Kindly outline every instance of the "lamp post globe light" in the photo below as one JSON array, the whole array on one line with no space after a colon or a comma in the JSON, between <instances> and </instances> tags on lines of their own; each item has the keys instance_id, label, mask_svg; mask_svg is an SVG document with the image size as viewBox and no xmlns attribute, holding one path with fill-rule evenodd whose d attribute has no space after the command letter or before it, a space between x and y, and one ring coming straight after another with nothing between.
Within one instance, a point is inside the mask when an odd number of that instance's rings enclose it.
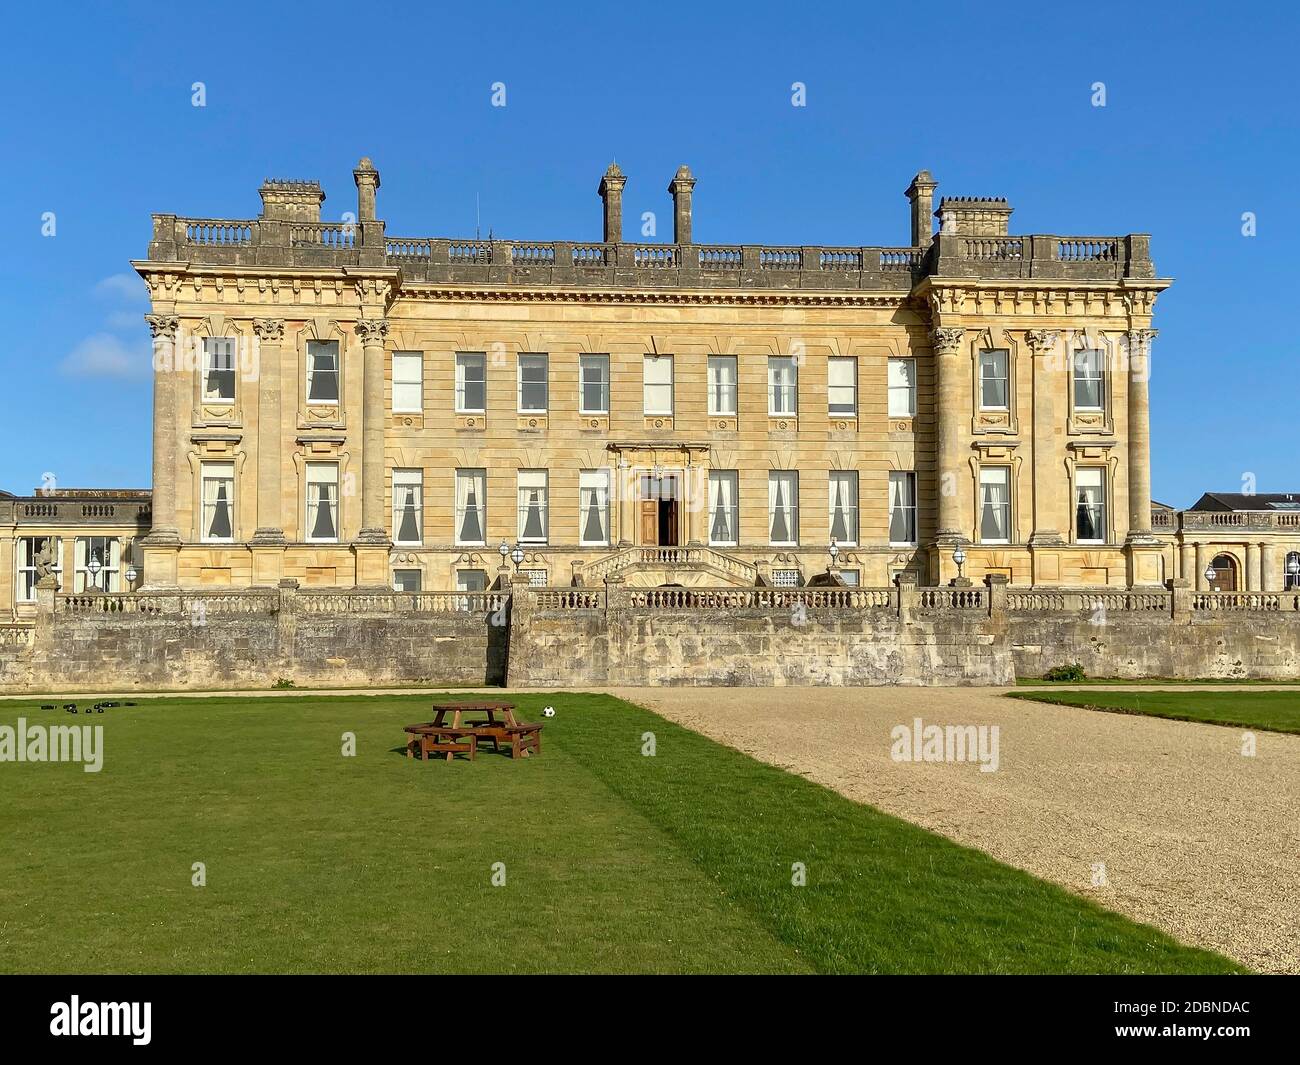
<instances>
[{"instance_id":1,"label":"lamp post globe light","mask_svg":"<svg viewBox=\"0 0 1300 1065\"><path fill-rule=\"evenodd\" d=\"M1207 565L1203 575L1207 584L1208 585L1212 586L1217 572L1213 565Z\"/></svg>"},{"instance_id":2,"label":"lamp post globe light","mask_svg":"<svg viewBox=\"0 0 1300 1065\"><path fill-rule=\"evenodd\" d=\"M836 537L832 537L830 541L829 550L832 568L836 564L840 550L837 543Z\"/></svg>"},{"instance_id":3,"label":"lamp post globe light","mask_svg":"<svg viewBox=\"0 0 1300 1065\"><path fill-rule=\"evenodd\" d=\"M954 562L958 568L958 578L962 578L962 568L966 559L966 553L959 544L954 550L952 556Z\"/></svg>"},{"instance_id":4,"label":"lamp post globe light","mask_svg":"<svg viewBox=\"0 0 1300 1065\"><path fill-rule=\"evenodd\" d=\"M103 566L96 557L92 556L86 565L89 572L92 591L97 588L97 577Z\"/></svg>"},{"instance_id":5,"label":"lamp post globe light","mask_svg":"<svg viewBox=\"0 0 1300 1065\"><path fill-rule=\"evenodd\" d=\"M515 572L518 573L520 566L525 558L525 553L522 547L517 542L510 552L510 557L515 566Z\"/></svg>"},{"instance_id":6,"label":"lamp post globe light","mask_svg":"<svg viewBox=\"0 0 1300 1065\"><path fill-rule=\"evenodd\" d=\"M125 576L128 583L128 590L134 590L134 585L139 574L133 565L128 567Z\"/></svg>"},{"instance_id":7,"label":"lamp post globe light","mask_svg":"<svg viewBox=\"0 0 1300 1065\"><path fill-rule=\"evenodd\" d=\"M1293 556L1288 560L1287 567L1287 573L1294 577L1300 574L1300 558Z\"/></svg>"},{"instance_id":8,"label":"lamp post globe light","mask_svg":"<svg viewBox=\"0 0 1300 1065\"><path fill-rule=\"evenodd\" d=\"M510 555L510 547L507 542L503 539L499 546L499 552L502 559L503 566Z\"/></svg>"}]
</instances>

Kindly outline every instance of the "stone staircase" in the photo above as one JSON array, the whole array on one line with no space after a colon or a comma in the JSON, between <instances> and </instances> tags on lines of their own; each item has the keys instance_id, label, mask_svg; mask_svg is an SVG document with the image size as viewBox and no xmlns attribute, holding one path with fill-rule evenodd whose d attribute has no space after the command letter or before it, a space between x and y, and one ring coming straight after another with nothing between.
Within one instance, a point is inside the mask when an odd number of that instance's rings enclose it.
<instances>
[{"instance_id":1,"label":"stone staircase","mask_svg":"<svg viewBox=\"0 0 1300 1065\"><path fill-rule=\"evenodd\" d=\"M580 575L583 583L589 586L601 584L609 577L616 575L624 576L639 572L658 572L666 575L670 581L678 571L683 576L690 574L708 574L719 578L726 583L740 587L753 587L757 581L757 566L704 546L660 547L628 547L582 565Z\"/></svg>"}]
</instances>

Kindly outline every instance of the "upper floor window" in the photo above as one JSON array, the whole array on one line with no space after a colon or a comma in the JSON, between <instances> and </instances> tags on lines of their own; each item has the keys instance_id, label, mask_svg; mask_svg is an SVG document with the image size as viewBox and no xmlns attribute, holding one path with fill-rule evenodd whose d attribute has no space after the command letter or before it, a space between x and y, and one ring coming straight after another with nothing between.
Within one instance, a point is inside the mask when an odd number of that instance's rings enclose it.
<instances>
[{"instance_id":1,"label":"upper floor window","mask_svg":"<svg viewBox=\"0 0 1300 1065\"><path fill-rule=\"evenodd\" d=\"M392 357L392 408L393 412L412 413L421 413L423 408L423 354L418 352L395 352Z\"/></svg>"},{"instance_id":2,"label":"upper floor window","mask_svg":"<svg viewBox=\"0 0 1300 1065\"><path fill-rule=\"evenodd\" d=\"M121 541L117 537L93 536L78 538L76 542L76 566L74 590L78 592L91 591L120 592Z\"/></svg>"},{"instance_id":3,"label":"upper floor window","mask_svg":"<svg viewBox=\"0 0 1300 1065\"><path fill-rule=\"evenodd\" d=\"M548 408L548 356L544 354L525 354L521 353L518 358L518 411L523 412L546 412Z\"/></svg>"},{"instance_id":4,"label":"upper floor window","mask_svg":"<svg viewBox=\"0 0 1300 1065\"><path fill-rule=\"evenodd\" d=\"M326 404L337 404L339 400L339 345L337 341L308 341L307 350L308 357L307 368L307 399L309 403Z\"/></svg>"},{"instance_id":5,"label":"upper floor window","mask_svg":"<svg viewBox=\"0 0 1300 1065\"><path fill-rule=\"evenodd\" d=\"M710 356L707 363L708 373L708 411L709 415L734 416L737 412L737 360L735 356Z\"/></svg>"},{"instance_id":6,"label":"upper floor window","mask_svg":"<svg viewBox=\"0 0 1300 1065\"><path fill-rule=\"evenodd\" d=\"M796 545L798 541L798 471L771 471L769 475L769 540L772 545Z\"/></svg>"},{"instance_id":7,"label":"upper floor window","mask_svg":"<svg viewBox=\"0 0 1300 1065\"><path fill-rule=\"evenodd\" d=\"M643 361L644 402L643 408L645 415L671 415L673 411L674 360L672 355L645 355Z\"/></svg>"},{"instance_id":8,"label":"upper floor window","mask_svg":"<svg viewBox=\"0 0 1300 1065\"><path fill-rule=\"evenodd\" d=\"M606 469L580 471L579 488L579 543L583 545L607 545L609 541L610 493L610 471Z\"/></svg>"},{"instance_id":9,"label":"upper floor window","mask_svg":"<svg viewBox=\"0 0 1300 1065\"><path fill-rule=\"evenodd\" d=\"M546 470L520 470L517 475L518 513L518 537L521 542L534 543L546 543L548 538L548 474Z\"/></svg>"},{"instance_id":10,"label":"upper floor window","mask_svg":"<svg viewBox=\"0 0 1300 1065\"><path fill-rule=\"evenodd\" d=\"M980 524L979 529L980 541L986 543L1009 543L1011 507L1010 500L1010 468L1003 466L981 467L979 474L980 496Z\"/></svg>"},{"instance_id":11,"label":"upper floor window","mask_svg":"<svg viewBox=\"0 0 1300 1065\"><path fill-rule=\"evenodd\" d=\"M795 357L770 357L768 361L769 365L769 377L768 398L770 415L792 415L797 413L797 365Z\"/></svg>"},{"instance_id":12,"label":"upper floor window","mask_svg":"<svg viewBox=\"0 0 1300 1065\"><path fill-rule=\"evenodd\" d=\"M233 518L234 488L234 463L206 463L201 466L201 519L200 540L207 542L229 542L234 539Z\"/></svg>"},{"instance_id":13,"label":"upper floor window","mask_svg":"<svg viewBox=\"0 0 1300 1065\"><path fill-rule=\"evenodd\" d=\"M394 469L392 473L393 539L395 544L418 545L422 543L423 515L422 482L422 471L417 469Z\"/></svg>"},{"instance_id":14,"label":"upper floor window","mask_svg":"<svg viewBox=\"0 0 1300 1065\"><path fill-rule=\"evenodd\" d=\"M1076 540L1081 543L1105 543L1107 535L1107 521L1105 501L1105 476L1102 467L1077 468L1075 474L1076 496Z\"/></svg>"},{"instance_id":15,"label":"upper floor window","mask_svg":"<svg viewBox=\"0 0 1300 1065\"><path fill-rule=\"evenodd\" d=\"M580 355L580 412L586 414L609 414L609 356L605 354Z\"/></svg>"},{"instance_id":16,"label":"upper floor window","mask_svg":"<svg viewBox=\"0 0 1300 1065\"><path fill-rule=\"evenodd\" d=\"M482 468L456 470L455 527L455 540L457 544L477 545L486 543L486 470Z\"/></svg>"},{"instance_id":17,"label":"upper floor window","mask_svg":"<svg viewBox=\"0 0 1300 1065\"><path fill-rule=\"evenodd\" d=\"M338 507L339 496L338 487L338 465L334 463L307 463L306 468L306 511L305 516L306 542L337 542L339 538Z\"/></svg>"},{"instance_id":18,"label":"upper floor window","mask_svg":"<svg viewBox=\"0 0 1300 1065\"><path fill-rule=\"evenodd\" d=\"M1094 410L1102 410L1104 401L1103 354L1101 350L1091 349L1076 352L1074 358L1073 378L1074 396L1074 405L1075 409Z\"/></svg>"},{"instance_id":19,"label":"upper floor window","mask_svg":"<svg viewBox=\"0 0 1300 1065\"><path fill-rule=\"evenodd\" d=\"M216 337L204 339L203 398L205 402L233 402L235 395L235 338Z\"/></svg>"},{"instance_id":20,"label":"upper floor window","mask_svg":"<svg viewBox=\"0 0 1300 1065\"><path fill-rule=\"evenodd\" d=\"M911 471L891 471L889 475L889 536L891 544L915 544L917 540L916 505L916 490L915 473Z\"/></svg>"},{"instance_id":21,"label":"upper floor window","mask_svg":"<svg viewBox=\"0 0 1300 1065\"><path fill-rule=\"evenodd\" d=\"M889 358L888 363L888 413L890 417L913 417L916 412L916 377L915 360L911 358Z\"/></svg>"},{"instance_id":22,"label":"upper floor window","mask_svg":"<svg viewBox=\"0 0 1300 1065\"><path fill-rule=\"evenodd\" d=\"M486 358L484 353L456 353L456 411L460 413L484 413L486 406Z\"/></svg>"},{"instance_id":23,"label":"upper floor window","mask_svg":"<svg viewBox=\"0 0 1300 1065\"><path fill-rule=\"evenodd\" d=\"M857 382L857 359L852 357L830 357L828 361L828 413L832 415L855 415L857 410L856 386Z\"/></svg>"},{"instance_id":24,"label":"upper floor window","mask_svg":"<svg viewBox=\"0 0 1300 1065\"><path fill-rule=\"evenodd\" d=\"M831 536L839 545L856 545L858 541L858 475L856 471L831 471L829 478L829 515Z\"/></svg>"},{"instance_id":25,"label":"upper floor window","mask_svg":"<svg viewBox=\"0 0 1300 1065\"><path fill-rule=\"evenodd\" d=\"M986 410L1006 410L1009 406L1008 352L1004 349L984 351L979 353L979 373L980 407Z\"/></svg>"},{"instance_id":26,"label":"upper floor window","mask_svg":"<svg viewBox=\"0 0 1300 1065\"><path fill-rule=\"evenodd\" d=\"M710 470L708 474L708 516L709 544L716 546L735 546L738 542L738 506L737 497L738 471Z\"/></svg>"}]
</instances>

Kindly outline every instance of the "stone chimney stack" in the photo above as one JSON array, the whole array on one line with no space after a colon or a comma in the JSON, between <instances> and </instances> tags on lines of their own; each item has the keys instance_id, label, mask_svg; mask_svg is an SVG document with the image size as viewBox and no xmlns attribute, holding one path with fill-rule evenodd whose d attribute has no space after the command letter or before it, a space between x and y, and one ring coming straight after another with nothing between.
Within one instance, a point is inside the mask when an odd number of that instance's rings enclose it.
<instances>
[{"instance_id":1,"label":"stone chimney stack","mask_svg":"<svg viewBox=\"0 0 1300 1065\"><path fill-rule=\"evenodd\" d=\"M935 213L940 221L940 231L944 233L985 236L1008 236L1009 216L1014 212L1005 198L963 197L944 197Z\"/></svg>"},{"instance_id":2,"label":"stone chimney stack","mask_svg":"<svg viewBox=\"0 0 1300 1065\"><path fill-rule=\"evenodd\" d=\"M380 176L369 157L363 157L354 171L354 178L358 191L358 205L357 222L363 223L376 221L376 194L380 184Z\"/></svg>"},{"instance_id":3,"label":"stone chimney stack","mask_svg":"<svg viewBox=\"0 0 1300 1065\"><path fill-rule=\"evenodd\" d=\"M623 243L622 215L622 192L626 179L615 162L611 162L599 183L598 192L603 202L603 239L605 243Z\"/></svg>"},{"instance_id":4,"label":"stone chimney stack","mask_svg":"<svg viewBox=\"0 0 1300 1065\"><path fill-rule=\"evenodd\" d=\"M905 193L911 205L911 246L924 248L929 246L932 240L932 227L933 193L937 185L928 170L922 170L915 175Z\"/></svg>"},{"instance_id":5,"label":"stone chimney stack","mask_svg":"<svg viewBox=\"0 0 1300 1065\"><path fill-rule=\"evenodd\" d=\"M259 190L263 206L262 219L300 223L320 223L320 206L326 197L318 182L267 178Z\"/></svg>"},{"instance_id":6,"label":"stone chimney stack","mask_svg":"<svg viewBox=\"0 0 1300 1065\"><path fill-rule=\"evenodd\" d=\"M674 179L670 182L669 189L674 201L674 243L679 245L692 244L692 191L696 181L685 164L678 168Z\"/></svg>"}]
</instances>

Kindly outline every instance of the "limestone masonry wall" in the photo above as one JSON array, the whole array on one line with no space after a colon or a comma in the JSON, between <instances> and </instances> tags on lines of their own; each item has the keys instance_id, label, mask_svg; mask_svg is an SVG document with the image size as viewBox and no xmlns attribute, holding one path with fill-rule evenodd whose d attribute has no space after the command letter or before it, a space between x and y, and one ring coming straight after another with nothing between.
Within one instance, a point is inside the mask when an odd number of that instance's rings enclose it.
<instances>
[{"instance_id":1,"label":"limestone masonry wall","mask_svg":"<svg viewBox=\"0 0 1300 1065\"><path fill-rule=\"evenodd\" d=\"M1300 594L1193 593L1176 583L1171 591L1019 591L992 577L983 588L919 588L906 583L892 589L820 588L628 588L614 581L602 589L536 589L517 583L510 594L299 593L293 586L240 593L61 597L44 588L36 628L0 627L0 690L11 692L163 690L269 687L282 677L299 686L482 685L561 687L608 685L1004 685L1077 660L1091 676L1300 680Z\"/></svg>"}]
</instances>

